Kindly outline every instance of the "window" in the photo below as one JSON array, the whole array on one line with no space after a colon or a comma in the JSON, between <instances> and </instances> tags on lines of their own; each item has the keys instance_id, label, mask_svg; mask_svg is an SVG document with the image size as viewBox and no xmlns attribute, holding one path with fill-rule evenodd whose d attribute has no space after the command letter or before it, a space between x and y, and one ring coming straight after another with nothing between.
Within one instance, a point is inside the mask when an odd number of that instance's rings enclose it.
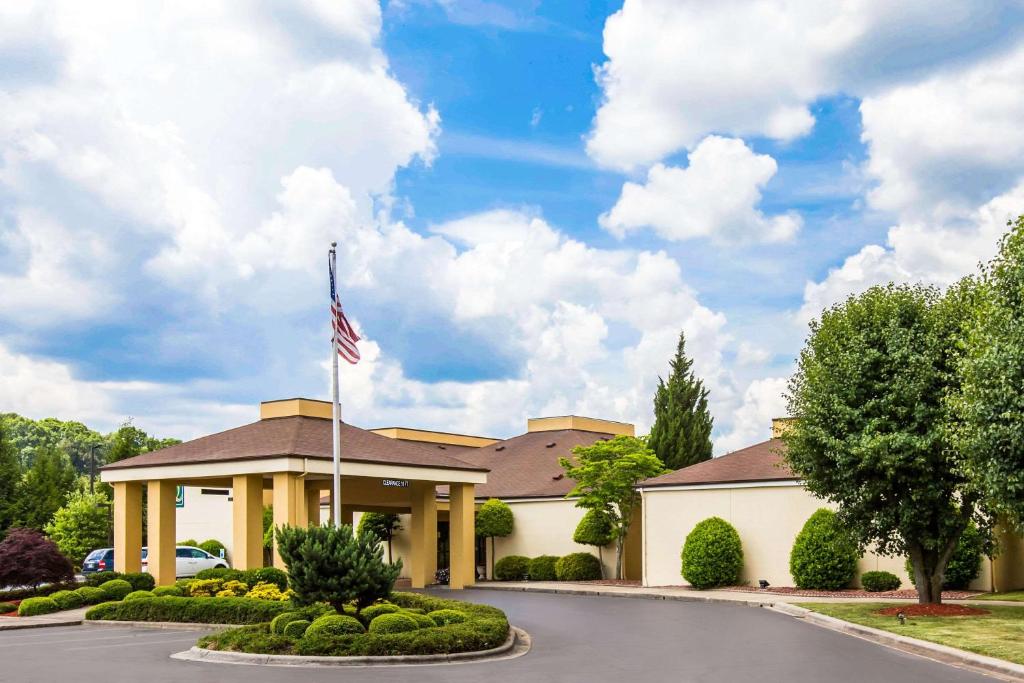
<instances>
[{"instance_id":1,"label":"window","mask_svg":"<svg viewBox=\"0 0 1024 683\"><path fill-rule=\"evenodd\" d=\"M176 548L176 558L192 558L192 550L188 548Z\"/></svg>"},{"instance_id":2,"label":"window","mask_svg":"<svg viewBox=\"0 0 1024 683\"><path fill-rule=\"evenodd\" d=\"M211 556L204 551L200 549L191 548L189 549L192 558L201 559L209 559Z\"/></svg>"}]
</instances>

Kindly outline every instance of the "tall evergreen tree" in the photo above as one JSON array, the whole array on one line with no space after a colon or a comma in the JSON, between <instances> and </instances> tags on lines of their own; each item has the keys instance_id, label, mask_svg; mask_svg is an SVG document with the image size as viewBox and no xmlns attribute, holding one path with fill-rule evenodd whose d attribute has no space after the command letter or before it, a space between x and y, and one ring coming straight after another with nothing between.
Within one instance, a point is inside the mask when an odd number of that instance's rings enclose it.
<instances>
[{"instance_id":1,"label":"tall evergreen tree","mask_svg":"<svg viewBox=\"0 0 1024 683\"><path fill-rule=\"evenodd\" d=\"M713 426L713 418L708 409L708 390L692 370L693 361L685 354L685 333L681 332L675 357L670 363L671 371L667 382L660 378L654 401L655 420L648 437L647 443L666 467L673 470L707 460L712 457L712 443L710 437Z\"/></svg>"},{"instance_id":2,"label":"tall evergreen tree","mask_svg":"<svg viewBox=\"0 0 1024 683\"><path fill-rule=\"evenodd\" d=\"M4 424L0 421L0 540L4 537L15 521L17 514L17 503L16 492L22 477L20 462L16 448L8 435Z\"/></svg>"},{"instance_id":3,"label":"tall evergreen tree","mask_svg":"<svg viewBox=\"0 0 1024 683\"><path fill-rule=\"evenodd\" d=\"M18 503L17 526L41 530L52 520L55 512L66 504L70 494L75 489L78 477L67 455L56 448L47 447L37 450L32 467L27 470L21 480L16 495Z\"/></svg>"}]
</instances>

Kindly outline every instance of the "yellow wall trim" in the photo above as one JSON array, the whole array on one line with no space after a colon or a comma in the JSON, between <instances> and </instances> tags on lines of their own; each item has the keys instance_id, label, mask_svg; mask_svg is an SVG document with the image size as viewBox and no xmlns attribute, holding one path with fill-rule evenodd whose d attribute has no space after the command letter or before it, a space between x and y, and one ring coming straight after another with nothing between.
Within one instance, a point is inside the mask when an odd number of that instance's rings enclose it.
<instances>
[{"instance_id":1,"label":"yellow wall trim","mask_svg":"<svg viewBox=\"0 0 1024 683\"><path fill-rule=\"evenodd\" d=\"M570 415L565 416L538 418L532 418L528 420L528 432L540 432L562 430L579 430L620 435L635 436L635 429L633 424L587 417Z\"/></svg>"},{"instance_id":2,"label":"yellow wall trim","mask_svg":"<svg viewBox=\"0 0 1024 683\"><path fill-rule=\"evenodd\" d=\"M498 439L486 437L398 427L370 429L369 431L390 438L395 439L462 446L481 447L496 443Z\"/></svg>"},{"instance_id":3,"label":"yellow wall trim","mask_svg":"<svg viewBox=\"0 0 1024 683\"><path fill-rule=\"evenodd\" d=\"M261 402L260 407L260 419L266 419L299 416L327 419L332 419L332 402L302 398L287 399Z\"/></svg>"}]
</instances>

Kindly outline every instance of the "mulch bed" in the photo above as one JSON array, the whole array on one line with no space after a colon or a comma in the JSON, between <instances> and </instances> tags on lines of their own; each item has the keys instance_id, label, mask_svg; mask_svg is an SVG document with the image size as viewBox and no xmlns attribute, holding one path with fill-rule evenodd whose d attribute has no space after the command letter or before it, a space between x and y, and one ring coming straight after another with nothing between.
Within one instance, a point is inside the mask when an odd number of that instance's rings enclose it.
<instances>
[{"instance_id":1,"label":"mulch bed","mask_svg":"<svg viewBox=\"0 0 1024 683\"><path fill-rule=\"evenodd\" d=\"M895 616L901 611L907 616L955 617L966 616L975 616L991 614L989 610L964 605L946 604L911 604L889 607L877 611L876 614L887 616Z\"/></svg>"},{"instance_id":2,"label":"mulch bed","mask_svg":"<svg viewBox=\"0 0 1024 683\"><path fill-rule=\"evenodd\" d=\"M808 597L862 598L867 599L892 599L915 600L919 597L914 589L879 592L871 592L855 589L850 589L834 591L820 590L807 590L790 587L770 587L765 590L748 586L734 586L720 589L739 592L770 593ZM969 599L982 593L976 591L943 591L942 600L958 600Z\"/></svg>"},{"instance_id":3,"label":"mulch bed","mask_svg":"<svg viewBox=\"0 0 1024 683\"><path fill-rule=\"evenodd\" d=\"M17 617L18 615L17 609L13 611L4 614L0 614L0 617ZM12 600L10 601L4 601L17 606L21 604L21 600Z\"/></svg>"}]
</instances>

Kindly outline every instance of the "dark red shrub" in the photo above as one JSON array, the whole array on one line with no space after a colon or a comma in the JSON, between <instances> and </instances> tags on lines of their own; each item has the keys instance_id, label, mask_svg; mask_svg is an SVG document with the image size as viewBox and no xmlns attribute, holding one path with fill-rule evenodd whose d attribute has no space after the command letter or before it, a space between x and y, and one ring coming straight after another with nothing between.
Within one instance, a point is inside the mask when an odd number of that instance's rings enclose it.
<instances>
[{"instance_id":1,"label":"dark red shrub","mask_svg":"<svg viewBox=\"0 0 1024 683\"><path fill-rule=\"evenodd\" d=\"M10 529L4 540L0 544L0 586L18 586L29 585L34 587L46 583L57 583L74 580L74 571L72 565L59 551L56 544L39 531L21 528Z\"/></svg>"}]
</instances>

